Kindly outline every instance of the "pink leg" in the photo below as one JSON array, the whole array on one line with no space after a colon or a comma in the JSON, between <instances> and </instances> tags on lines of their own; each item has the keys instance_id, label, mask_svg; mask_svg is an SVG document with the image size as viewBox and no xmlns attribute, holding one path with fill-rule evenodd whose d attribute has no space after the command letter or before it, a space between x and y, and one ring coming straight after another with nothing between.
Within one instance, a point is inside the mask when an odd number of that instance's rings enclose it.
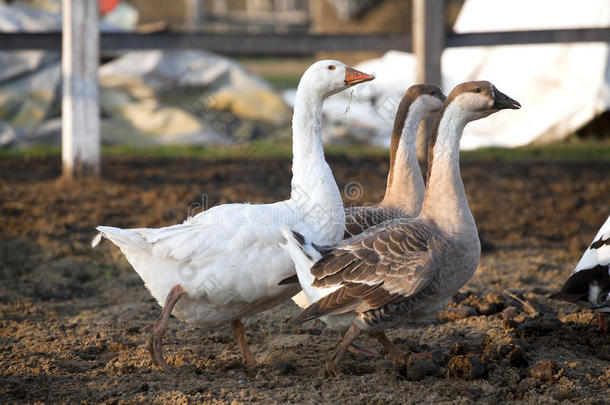
<instances>
[{"instance_id":1,"label":"pink leg","mask_svg":"<svg viewBox=\"0 0 610 405\"><path fill-rule=\"evenodd\" d=\"M245 333L245 329L243 323L238 319L231 321L231 328L236 338L242 357L243 361L247 364L252 366L256 365L255 359L248 346Z\"/></svg>"},{"instance_id":2,"label":"pink leg","mask_svg":"<svg viewBox=\"0 0 610 405\"><path fill-rule=\"evenodd\" d=\"M404 361L405 353L397 347L392 343L388 339L384 332L380 332L373 335L382 344L384 348L391 356L393 360L394 364L394 369L398 370L400 362Z\"/></svg>"},{"instance_id":3,"label":"pink leg","mask_svg":"<svg viewBox=\"0 0 610 405\"><path fill-rule=\"evenodd\" d=\"M168 325L172 310L179 299L186 293L180 285L176 285L169 292L163 309L159 318L153 325L149 342L149 350L152 362L156 365L162 367L165 371L169 371L169 366L163 357L162 344L162 338L168 329Z\"/></svg>"},{"instance_id":4,"label":"pink leg","mask_svg":"<svg viewBox=\"0 0 610 405\"><path fill-rule=\"evenodd\" d=\"M370 357L381 357L381 354L375 349L364 346L358 345L353 342L347 350L354 354L359 356ZM342 340L343 335L347 332L347 329L343 329L345 330L339 331L339 335Z\"/></svg>"},{"instance_id":5,"label":"pink leg","mask_svg":"<svg viewBox=\"0 0 610 405\"><path fill-rule=\"evenodd\" d=\"M351 345L354 340L361 334L362 330L356 326L357 325L352 324L344 336L336 351L327 362L324 367L323 371L326 376L333 376L337 374L337 366L340 362L344 356L346 352Z\"/></svg>"},{"instance_id":6,"label":"pink leg","mask_svg":"<svg viewBox=\"0 0 610 405\"><path fill-rule=\"evenodd\" d=\"M358 345L354 343L353 342L347 350L357 355L368 357L381 357L381 355L376 349L364 346Z\"/></svg>"},{"instance_id":7,"label":"pink leg","mask_svg":"<svg viewBox=\"0 0 610 405\"><path fill-rule=\"evenodd\" d=\"M605 314L600 312L599 314L598 312L599 326L599 330L603 332L606 332L607 330L607 321L606 316Z\"/></svg>"}]
</instances>

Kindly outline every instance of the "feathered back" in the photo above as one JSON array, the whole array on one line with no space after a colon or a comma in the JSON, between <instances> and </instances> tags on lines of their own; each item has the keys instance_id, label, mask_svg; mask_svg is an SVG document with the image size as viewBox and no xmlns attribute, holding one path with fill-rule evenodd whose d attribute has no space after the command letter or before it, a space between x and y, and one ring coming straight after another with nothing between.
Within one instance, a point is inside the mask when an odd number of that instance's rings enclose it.
<instances>
[{"instance_id":1,"label":"feathered back","mask_svg":"<svg viewBox=\"0 0 610 405\"><path fill-rule=\"evenodd\" d=\"M576 266L573 272L574 273L600 265L604 266L610 264L610 215L596 235L588 249L584 253L582 257Z\"/></svg>"}]
</instances>

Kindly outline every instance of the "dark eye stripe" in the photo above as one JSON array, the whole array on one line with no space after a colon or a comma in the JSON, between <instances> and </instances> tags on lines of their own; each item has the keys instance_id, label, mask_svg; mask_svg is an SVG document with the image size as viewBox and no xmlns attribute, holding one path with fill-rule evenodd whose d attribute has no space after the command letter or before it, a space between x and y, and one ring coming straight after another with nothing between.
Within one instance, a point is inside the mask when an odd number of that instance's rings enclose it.
<instances>
[{"instance_id":1,"label":"dark eye stripe","mask_svg":"<svg viewBox=\"0 0 610 405\"><path fill-rule=\"evenodd\" d=\"M335 68L335 66L333 65L329 65L328 68L330 70L334 70Z\"/></svg>"}]
</instances>

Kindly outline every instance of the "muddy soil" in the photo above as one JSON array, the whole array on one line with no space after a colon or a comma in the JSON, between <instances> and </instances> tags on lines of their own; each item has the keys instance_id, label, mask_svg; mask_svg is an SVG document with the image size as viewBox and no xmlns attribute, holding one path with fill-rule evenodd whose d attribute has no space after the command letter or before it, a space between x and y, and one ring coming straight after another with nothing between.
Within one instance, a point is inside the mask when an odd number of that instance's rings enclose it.
<instances>
[{"instance_id":1,"label":"muddy soil","mask_svg":"<svg viewBox=\"0 0 610 405\"><path fill-rule=\"evenodd\" d=\"M483 254L475 276L454 299L449 308L427 323L389 332L390 339L410 354L405 366L395 371L389 358L361 358L349 353L341 366L342 376L322 378L320 368L339 338L317 321L294 327L288 320L299 312L291 301L245 321L248 338L259 363L256 367L244 367L228 326L206 330L173 319L165 340L166 356L173 369L168 374L151 364L146 345L150 326L161 311L117 248L107 241L94 250L89 247L97 224L125 227L155 227L175 224L203 206L242 201L261 203L287 198L290 182L289 159L214 160L194 158L106 157L102 179L70 184L60 180L60 158L0 158L0 402L171 403L201 402L218 403L455 403L610 403L610 335L598 331L595 315L568 304L547 299L549 294L559 288L610 211L610 162L465 162L462 171L471 206L482 236L496 248ZM351 193L345 202L357 204L382 198L388 164L384 158L334 157L329 160L341 187L355 180L361 184L363 193ZM376 342L365 337L363 344L376 347Z\"/></svg>"}]
</instances>

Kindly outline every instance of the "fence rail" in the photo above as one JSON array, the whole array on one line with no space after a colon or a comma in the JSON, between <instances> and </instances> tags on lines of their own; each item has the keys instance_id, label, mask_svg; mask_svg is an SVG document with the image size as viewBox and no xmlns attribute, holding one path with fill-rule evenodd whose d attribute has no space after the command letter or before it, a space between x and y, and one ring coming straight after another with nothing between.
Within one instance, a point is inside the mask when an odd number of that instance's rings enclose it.
<instances>
[{"instance_id":1,"label":"fence rail","mask_svg":"<svg viewBox=\"0 0 610 405\"><path fill-rule=\"evenodd\" d=\"M580 28L578 29L564 29L542 30L516 31L483 32L479 33L450 33L446 36L445 43L445 47L489 46L502 45L546 44L557 43L607 42L610 42L610 28Z\"/></svg>"},{"instance_id":2,"label":"fence rail","mask_svg":"<svg viewBox=\"0 0 610 405\"><path fill-rule=\"evenodd\" d=\"M411 47L410 35L349 35L255 34L218 34L196 33L154 33L148 34L126 33L102 33L100 37L100 49L109 51L155 49L198 49L228 55L311 55L318 51L384 51L391 49L410 51ZM26 49L61 50L61 32L49 33L0 33L0 50L21 50Z\"/></svg>"},{"instance_id":3,"label":"fence rail","mask_svg":"<svg viewBox=\"0 0 610 405\"><path fill-rule=\"evenodd\" d=\"M163 33L146 34L130 33L102 33L100 37L101 49L109 51L156 49L201 49L228 55L310 55L320 51L383 51L394 49L408 52L412 52L412 36L407 34L364 34L360 35L316 34L222 34L200 33ZM567 29L497 32L463 33L446 33L445 47L485 46L527 44L597 42L610 42L610 28L584 28L580 29ZM0 33L0 50L61 50L62 32L46 32L44 33Z\"/></svg>"}]
</instances>

